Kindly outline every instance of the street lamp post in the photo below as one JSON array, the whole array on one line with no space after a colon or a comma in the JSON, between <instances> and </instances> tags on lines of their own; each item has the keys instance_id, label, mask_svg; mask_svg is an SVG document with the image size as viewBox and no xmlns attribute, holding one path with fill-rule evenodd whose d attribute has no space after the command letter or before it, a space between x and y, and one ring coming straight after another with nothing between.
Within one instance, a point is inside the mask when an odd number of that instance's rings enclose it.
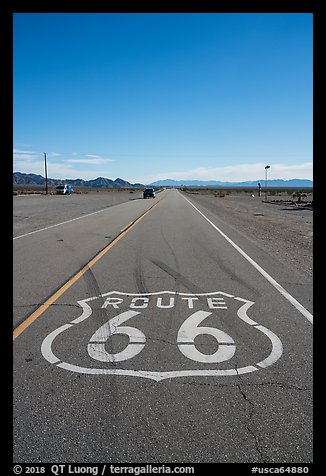
<instances>
[{"instance_id":1,"label":"street lamp post","mask_svg":"<svg viewBox=\"0 0 326 476\"><path fill-rule=\"evenodd\" d=\"M267 165L265 167L265 201L267 201L267 171L270 167L271 166Z\"/></svg>"},{"instance_id":2,"label":"street lamp post","mask_svg":"<svg viewBox=\"0 0 326 476\"><path fill-rule=\"evenodd\" d=\"M46 192L44 193L48 194L48 190L47 175L47 162L46 160L47 154L48 153L44 152L45 164L45 178Z\"/></svg>"}]
</instances>

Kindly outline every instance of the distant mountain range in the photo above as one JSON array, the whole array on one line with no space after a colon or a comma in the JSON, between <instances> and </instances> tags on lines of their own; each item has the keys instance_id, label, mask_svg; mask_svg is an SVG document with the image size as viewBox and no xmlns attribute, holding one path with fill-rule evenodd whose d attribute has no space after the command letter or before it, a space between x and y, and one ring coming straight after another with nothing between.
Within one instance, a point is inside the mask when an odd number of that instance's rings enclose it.
<instances>
[{"instance_id":1,"label":"distant mountain range","mask_svg":"<svg viewBox=\"0 0 326 476\"><path fill-rule=\"evenodd\" d=\"M113 180L107 178L99 177L93 180L73 179L64 179L66 180L48 178L47 181L48 186L56 186L63 183L71 184L74 187L82 187L105 188L117 189L122 188L143 188L145 185L138 183L132 184L120 178ZM13 185L34 185L45 186L45 179L43 176L34 174L29 174L18 172L13 172Z\"/></svg>"},{"instance_id":2,"label":"distant mountain range","mask_svg":"<svg viewBox=\"0 0 326 476\"><path fill-rule=\"evenodd\" d=\"M63 183L67 183L77 187L108 188L112 189L127 188L144 188L145 184L137 183L132 184L120 178L114 180L102 177L91 180L75 179L64 179L66 180L47 178L48 186L56 186ZM153 182L146 185L156 187L179 187L183 186L214 187L257 187L260 181L262 188L266 184L264 180L237 182L208 181L190 180L178 180L166 179ZM21 173L22 172L13 172L13 185L34 185L45 186L45 178L41 175ZM268 180L268 187L291 187L300 188L313 187L313 181L304 179L292 179L290 180L277 179L273 180Z\"/></svg>"},{"instance_id":3,"label":"distant mountain range","mask_svg":"<svg viewBox=\"0 0 326 476\"><path fill-rule=\"evenodd\" d=\"M162 180L156 181L150 184L152 186L171 187L190 186L231 187L258 187L258 183L260 182L262 187L266 186L265 185L265 181L263 180L236 182L209 181L189 180L180 181L169 179ZM300 187L304 188L309 187L313 187L313 181L304 179L293 179L289 180L277 179L272 180L268 180L267 187L293 187L297 188Z\"/></svg>"}]
</instances>

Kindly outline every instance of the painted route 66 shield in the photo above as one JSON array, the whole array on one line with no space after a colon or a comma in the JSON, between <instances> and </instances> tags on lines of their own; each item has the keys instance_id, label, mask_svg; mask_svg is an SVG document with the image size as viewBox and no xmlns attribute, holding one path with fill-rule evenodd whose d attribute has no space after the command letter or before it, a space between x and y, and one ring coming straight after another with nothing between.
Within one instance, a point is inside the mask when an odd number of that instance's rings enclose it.
<instances>
[{"instance_id":1,"label":"painted route 66 shield","mask_svg":"<svg viewBox=\"0 0 326 476\"><path fill-rule=\"evenodd\" d=\"M149 378L158 381L169 378L195 376L227 376L244 374L264 369L272 365L281 357L283 349L281 341L274 332L250 318L248 313L254 302L219 291L207 293L191 294L168 291L140 294L113 291L78 301L81 311L75 319L51 332L44 340L41 347L42 354L49 363L65 370L84 374L113 375Z\"/></svg>"}]
</instances>

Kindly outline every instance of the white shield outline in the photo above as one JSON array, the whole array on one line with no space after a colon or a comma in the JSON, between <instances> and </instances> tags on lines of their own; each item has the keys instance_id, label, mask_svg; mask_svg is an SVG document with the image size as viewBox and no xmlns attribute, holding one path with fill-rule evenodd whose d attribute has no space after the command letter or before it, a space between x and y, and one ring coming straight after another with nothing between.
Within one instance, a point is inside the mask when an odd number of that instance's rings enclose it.
<instances>
[{"instance_id":1,"label":"white shield outline","mask_svg":"<svg viewBox=\"0 0 326 476\"><path fill-rule=\"evenodd\" d=\"M41 347L42 356L49 362L63 369L78 373L97 375L116 375L148 378L158 382L165 379L178 377L201 376L235 376L253 372L261 369L265 369L275 363L281 356L283 352L283 345L277 335L267 328L252 320L247 314L248 309L254 304L254 302L219 291L215 292L191 294L165 291L138 294L113 291L100 295L84 299L76 302L82 307L82 313L80 316L69 323L61 326L50 333L43 341ZM122 296L143 297L166 294L184 296L188 297L193 296L214 296L219 295L234 299L244 303L237 311L237 316L243 321L266 335L271 342L272 346L272 351L265 359L253 365L237 368L209 370L203 370L156 371L134 370L111 368L92 368L82 367L62 361L54 355L52 348L52 344L55 338L68 329L82 322L91 316L92 310L88 302L101 298L106 297L113 294Z\"/></svg>"}]
</instances>

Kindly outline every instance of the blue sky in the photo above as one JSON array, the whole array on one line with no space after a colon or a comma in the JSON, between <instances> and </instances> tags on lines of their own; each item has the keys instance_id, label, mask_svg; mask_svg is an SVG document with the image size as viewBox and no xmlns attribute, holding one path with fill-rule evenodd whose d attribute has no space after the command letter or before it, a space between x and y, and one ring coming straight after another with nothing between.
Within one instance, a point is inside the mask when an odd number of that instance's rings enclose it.
<instances>
[{"instance_id":1,"label":"blue sky","mask_svg":"<svg viewBox=\"0 0 326 476\"><path fill-rule=\"evenodd\" d=\"M264 165L270 164L269 179L312 178L312 146L313 142L312 79L312 14L294 13L229 13L85 13L16 13L14 17L14 171L44 175L44 152L47 152L48 176L52 178L82 178L87 180L101 176L114 179L119 177L132 182L148 183L164 178L232 181L261 180L264 176Z\"/></svg>"}]
</instances>

